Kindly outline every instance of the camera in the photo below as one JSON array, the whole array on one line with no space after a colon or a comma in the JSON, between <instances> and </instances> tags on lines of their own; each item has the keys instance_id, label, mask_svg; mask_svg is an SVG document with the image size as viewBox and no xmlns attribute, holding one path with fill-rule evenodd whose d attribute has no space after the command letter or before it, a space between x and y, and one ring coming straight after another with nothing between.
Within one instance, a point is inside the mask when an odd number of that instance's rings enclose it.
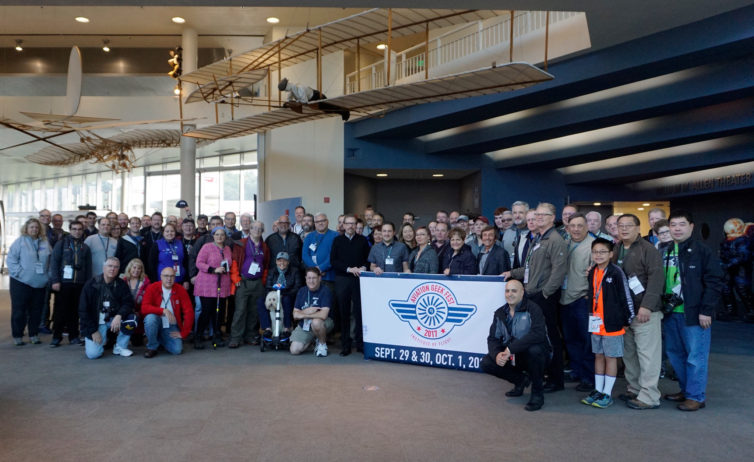
<instances>
[{"instance_id":1,"label":"camera","mask_svg":"<svg viewBox=\"0 0 754 462\"><path fill-rule=\"evenodd\" d=\"M662 294L662 310L664 314L668 314L672 313L674 309L678 306L682 305L684 302L682 297L674 293L669 294Z\"/></svg>"}]
</instances>

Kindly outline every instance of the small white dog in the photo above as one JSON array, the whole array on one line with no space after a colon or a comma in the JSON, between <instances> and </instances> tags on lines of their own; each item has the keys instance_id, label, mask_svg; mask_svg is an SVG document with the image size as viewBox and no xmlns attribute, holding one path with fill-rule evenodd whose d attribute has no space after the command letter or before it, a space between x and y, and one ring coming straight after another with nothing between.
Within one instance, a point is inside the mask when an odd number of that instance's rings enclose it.
<instances>
[{"instance_id":1,"label":"small white dog","mask_svg":"<svg viewBox=\"0 0 754 462\"><path fill-rule=\"evenodd\" d=\"M277 309L278 299L278 295L279 295L278 291L272 291L267 294L265 301L265 306L268 310L269 311L274 311Z\"/></svg>"}]
</instances>

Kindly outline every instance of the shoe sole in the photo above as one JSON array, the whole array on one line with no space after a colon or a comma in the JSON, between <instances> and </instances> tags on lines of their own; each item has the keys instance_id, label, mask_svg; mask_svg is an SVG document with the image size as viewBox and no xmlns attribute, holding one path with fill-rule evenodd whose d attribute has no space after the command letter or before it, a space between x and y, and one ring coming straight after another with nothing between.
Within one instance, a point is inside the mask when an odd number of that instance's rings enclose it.
<instances>
[{"instance_id":1,"label":"shoe sole","mask_svg":"<svg viewBox=\"0 0 754 462\"><path fill-rule=\"evenodd\" d=\"M614 404L614 401L612 401L605 405L598 404L597 402L592 403L592 406L596 408L603 409L605 409L609 407L613 404Z\"/></svg>"}]
</instances>

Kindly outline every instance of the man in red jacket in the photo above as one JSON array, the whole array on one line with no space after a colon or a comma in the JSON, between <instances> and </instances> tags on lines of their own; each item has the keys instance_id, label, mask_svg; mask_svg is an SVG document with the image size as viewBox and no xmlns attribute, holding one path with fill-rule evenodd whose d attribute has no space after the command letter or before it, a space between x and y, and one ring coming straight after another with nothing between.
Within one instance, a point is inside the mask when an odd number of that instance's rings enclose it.
<instances>
[{"instance_id":1,"label":"man in red jacket","mask_svg":"<svg viewBox=\"0 0 754 462\"><path fill-rule=\"evenodd\" d=\"M194 310L187 292L180 284L175 284L175 272L172 267L165 267L160 274L161 281L153 283L147 288L143 297L141 310L144 317L144 328L147 339L147 350L144 355L147 359L157 355L157 350L160 344L171 354L181 354L183 346L182 340L191 332L194 320Z\"/></svg>"}]
</instances>

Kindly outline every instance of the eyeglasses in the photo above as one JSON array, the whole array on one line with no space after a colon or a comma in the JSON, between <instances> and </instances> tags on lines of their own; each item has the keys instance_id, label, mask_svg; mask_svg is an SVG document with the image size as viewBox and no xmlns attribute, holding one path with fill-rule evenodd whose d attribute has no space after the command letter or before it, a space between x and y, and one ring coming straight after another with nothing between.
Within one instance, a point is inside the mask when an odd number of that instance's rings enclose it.
<instances>
[{"instance_id":1,"label":"eyeglasses","mask_svg":"<svg viewBox=\"0 0 754 462\"><path fill-rule=\"evenodd\" d=\"M551 216L554 214L550 213L542 213L536 212L534 215L538 217L545 216Z\"/></svg>"},{"instance_id":2,"label":"eyeglasses","mask_svg":"<svg viewBox=\"0 0 754 462\"><path fill-rule=\"evenodd\" d=\"M290 222L278 222L278 225L290 225Z\"/></svg>"},{"instance_id":3,"label":"eyeglasses","mask_svg":"<svg viewBox=\"0 0 754 462\"><path fill-rule=\"evenodd\" d=\"M628 230L633 228L637 225L633 224L621 224L617 225L618 229L623 230Z\"/></svg>"},{"instance_id":4,"label":"eyeglasses","mask_svg":"<svg viewBox=\"0 0 754 462\"><path fill-rule=\"evenodd\" d=\"M592 250L591 254L592 253L594 255L605 255L610 253L610 251L606 250Z\"/></svg>"},{"instance_id":5,"label":"eyeglasses","mask_svg":"<svg viewBox=\"0 0 754 462\"><path fill-rule=\"evenodd\" d=\"M316 224L320 223L324 223L328 221L326 220L314 220L315 225Z\"/></svg>"},{"instance_id":6,"label":"eyeglasses","mask_svg":"<svg viewBox=\"0 0 754 462\"><path fill-rule=\"evenodd\" d=\"M663 235L670 234L670 230L664 230L666 231L662 231L658 232L658 235Z\"/></svg>"},{"instance_id":7,"label":"eyeglasses","mask_svg":"<svg viewBox=\"0 0 754 462\"><path fill-rule=\"evenodd\" d=\"M354 225L357 223L355 222L345 222L342 224L347 225Z\"/></svg>"}]
</instances>

